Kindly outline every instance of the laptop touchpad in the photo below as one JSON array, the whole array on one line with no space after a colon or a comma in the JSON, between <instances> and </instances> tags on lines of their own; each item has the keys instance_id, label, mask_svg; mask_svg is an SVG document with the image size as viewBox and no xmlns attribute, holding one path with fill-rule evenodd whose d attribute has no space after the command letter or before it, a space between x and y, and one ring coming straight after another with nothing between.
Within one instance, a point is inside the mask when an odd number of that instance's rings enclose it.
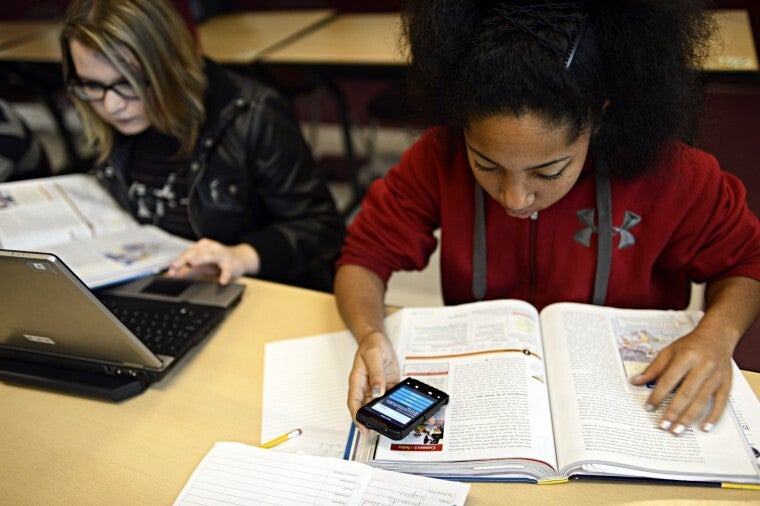
<instances>
[{"instance_id":1,"label":"laptop touchpad","mask_svg":"<svg viewBox=\"0 0 760 506\"><path fill-rule=\"evenodd\" d=\"M190 286L192 285L192 281L178 279L174 279L162 277L154 277L150 283L141 290L142 293L162 295L174 297L178 296Z\"/></svg>"}]
</instances>

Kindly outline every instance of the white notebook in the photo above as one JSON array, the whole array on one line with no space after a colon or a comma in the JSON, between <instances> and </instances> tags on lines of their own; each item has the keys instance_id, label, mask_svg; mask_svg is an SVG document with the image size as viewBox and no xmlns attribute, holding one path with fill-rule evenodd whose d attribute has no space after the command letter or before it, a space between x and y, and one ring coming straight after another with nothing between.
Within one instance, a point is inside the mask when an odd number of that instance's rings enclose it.
<instances>
[{"instance_id":1,"label":"white notebook","mask_svg":"<svg viewBox=\"0 0 760 506\"><path fill-rule=\"evenodd\" d=\"M284 505L295 504L367 505L372 504L414 504L423 506L443 506L464 505L470 486L466 483L453 482L376 469L364 464L335 458L273 451L234 442L218 442L206 455L195 470L175 502L175 506L223 504L227 505L262 504Z\"/></svg>"}]
</instances>

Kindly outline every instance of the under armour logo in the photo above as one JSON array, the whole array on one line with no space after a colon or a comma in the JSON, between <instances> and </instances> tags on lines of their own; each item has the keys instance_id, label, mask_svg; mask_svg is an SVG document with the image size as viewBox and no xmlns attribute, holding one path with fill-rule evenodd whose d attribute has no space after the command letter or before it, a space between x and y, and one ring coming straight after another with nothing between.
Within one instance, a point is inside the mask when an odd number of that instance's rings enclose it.
<instances>
[{"instance_id":1,"label":"under armour logo","mask_svg":"<svg viewBox=\"0 0 760 506\"><path fill-rule=\"evenodd\" d=\"M590 208L580 210L576 213L579 220L585 227L577 232L574 236L575 241L589 248L593 233L597 232L597 226L595 223L595 209ZM613 227L614 232L620 235L620 239L618 249L623 249L634 245L636 242L635 238L629 230L641 222L642 218L635 213L626 210L623 223L620 227Z\"/></svg>"}]
</instances>

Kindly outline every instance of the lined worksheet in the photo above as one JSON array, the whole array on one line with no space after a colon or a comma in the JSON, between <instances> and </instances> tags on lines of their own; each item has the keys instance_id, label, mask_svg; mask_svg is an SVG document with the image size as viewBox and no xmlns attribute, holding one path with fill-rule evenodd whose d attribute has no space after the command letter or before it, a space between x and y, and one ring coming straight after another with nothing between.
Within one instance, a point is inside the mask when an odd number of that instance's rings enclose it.
<instances>
[{"instance_id":1,"label":"lined worksheet","mask_svg":"<svg viewBox=\"0 0 760 506\"><path fill-rule=\"evenodd\" d=\"M175 506L226 504L231 505L265 504L280 505L298 504L369 505L413 504L423 506L440 506L463 505L470 488L469 484L409 475L376 469L364 464L333 458L278 452L233 442L218 442L205 456L176 500Z\"/></svg>"},{"instance_id":2,"label":"lined worksheet","mask_svg":"<svg viewBox=\"0 0 760 506\"><path fill-rule=\"evenodd\" d=\"M340 456L345 447L352 421L346 402L348 387L348 380L357 346L356 341L348 330L338 332L270 342L265 344L261 441L265 442L297 428L303 429L302 435L277 450L294 451L296 446L303 447L305 453L312 454L313 441L315 437L321 438L323 444L328 444L337 448ZM385 323L389 336L398 335L397 328L401 321L399 312L386 318ZM320 429L321 433L311 429Z\"/></svg>"},{"instance_id":3,"label":"lined worksheet","mask_svg":"<svg viewBox=\"0 0 760 506\"><path fill-rule=\"evenodd\" d=\"M296 428L303 428L306 436L305 426L337 431L339 442L344 448L352 421L346 404L347 382L357 345L349 331L344 331L327 334L265 343L261 442L267 441Z\"/></svg>"}]
</instances>

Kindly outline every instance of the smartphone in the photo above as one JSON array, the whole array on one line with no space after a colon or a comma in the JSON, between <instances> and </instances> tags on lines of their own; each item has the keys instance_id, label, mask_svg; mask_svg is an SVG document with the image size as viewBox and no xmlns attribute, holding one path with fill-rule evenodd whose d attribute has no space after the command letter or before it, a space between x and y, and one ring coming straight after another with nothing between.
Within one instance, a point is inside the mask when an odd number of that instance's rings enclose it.
<instances>
[{"instance_id":1,"label":"smartphone","mask_svg":"<svg viewBox=\"0 0 760 506\"><path fill-rule=\"evenodd\" d=\"M413 378L406 378L390 389L382 396L371 401L359 409L356 416L358 421L367 427L376 431L380 434L394 440L400 440L407 436L415 427L434 414L444 405L448 403L449 397L446 393Z\"/></svg>"}]
</instances>

